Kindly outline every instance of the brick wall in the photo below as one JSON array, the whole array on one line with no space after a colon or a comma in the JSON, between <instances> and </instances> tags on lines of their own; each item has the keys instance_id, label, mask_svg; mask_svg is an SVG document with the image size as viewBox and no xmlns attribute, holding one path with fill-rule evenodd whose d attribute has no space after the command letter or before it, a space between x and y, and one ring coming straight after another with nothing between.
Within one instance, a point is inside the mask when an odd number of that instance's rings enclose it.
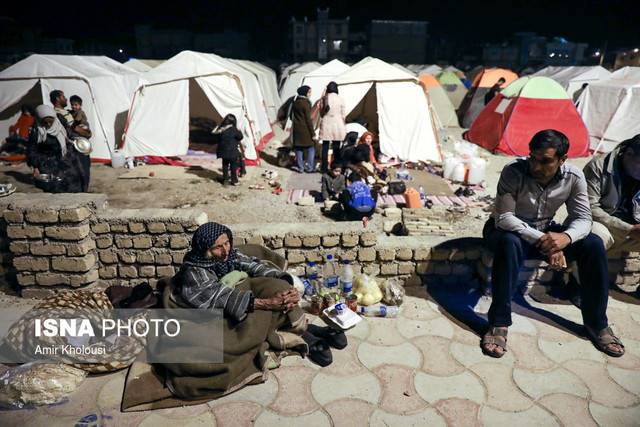
<instances>
[{"instance_id":1,"label":"brick wall","mask_svg":"<svg viewBox=\"0 0 640 427\"><path fill-rule=\"evenodd\" d=\"M16 283L25 297L42 297L60 290L116 284L134 285L146 282L154 285L158 278L174 275L188 250L193 232L208 219L206 214L195 210L150 209L134 210L108 209L105 195L85 194L15 194L0 200L0 272L5 279ZM385 218L378 218L364 230L360 222L261 224L233 225L234 244L254 243L272 249L287 259L291 272L303 275L310 260L322 264L327 254L331 254L339 261L350 261L356 273L405 279L422 277L429 283L441 283L454 286L469 286L480 278L490 282L491 254L485 251L479 238L454 239L429 232L424 235L402 237L388 236L381 232L385 223L402 217L400 210L387 210ZM610 260L612 279L625 290L632 291L637 287L640 276L640 254L633 253L620 260ZM547 285L561 277L549 270L543 261L527 261L520 278L528 287L538 284ZM432 218L417 209L405 214L425 220L443 221L442 217Z\"/></svg>"}]
</instances>

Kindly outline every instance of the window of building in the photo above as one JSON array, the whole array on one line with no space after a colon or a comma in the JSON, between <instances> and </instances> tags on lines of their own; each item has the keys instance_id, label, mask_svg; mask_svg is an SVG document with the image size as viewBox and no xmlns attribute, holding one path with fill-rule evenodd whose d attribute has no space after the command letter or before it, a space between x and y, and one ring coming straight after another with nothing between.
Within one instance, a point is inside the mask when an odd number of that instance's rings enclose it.
<instances>
[{"instance_id":1,"label":"window of building","mask_svg":"<svg viewBox=\"0 0 640 427\"><path fill-rule=\"evenodd\" d=\"M333 50L336 51L340 51L342 47L343 40L333 40L332 45L333 43Z\"/></svg>"},{"instance_id":2,"label":"window of building","mask_svg":"<svg viewBox=\"0 0 640 427\"><path fill-rule=\"evenodd\" d=\"M296 34L298 35L302 35L303 33L303 25L301 24L297 24L296 27Z\"/></svg>"}]
</instances>

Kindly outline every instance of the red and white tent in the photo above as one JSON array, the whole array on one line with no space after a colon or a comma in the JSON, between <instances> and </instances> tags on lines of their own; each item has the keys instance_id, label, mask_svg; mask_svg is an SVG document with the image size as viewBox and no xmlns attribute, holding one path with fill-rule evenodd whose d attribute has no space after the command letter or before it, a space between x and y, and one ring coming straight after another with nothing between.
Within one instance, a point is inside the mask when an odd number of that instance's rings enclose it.
<instances>
[{"instance_id":1,"label":"red and white tent","mask_svg":"<svg viewBox=\"0 0 640 427\"><path fill-rule=\"evenodd\" d=\"M587 156L589 152L588 132L572 101L564 89L556 82L546 77L526 76L513 82L501 92L482 110L465 136L466 139L490 151L515 156L526 156L530 153L528 145L533 135L542 130L553 129L561 132L567 136L570 142L569 157L580 157Z\"/></svg>"}]
</instances>

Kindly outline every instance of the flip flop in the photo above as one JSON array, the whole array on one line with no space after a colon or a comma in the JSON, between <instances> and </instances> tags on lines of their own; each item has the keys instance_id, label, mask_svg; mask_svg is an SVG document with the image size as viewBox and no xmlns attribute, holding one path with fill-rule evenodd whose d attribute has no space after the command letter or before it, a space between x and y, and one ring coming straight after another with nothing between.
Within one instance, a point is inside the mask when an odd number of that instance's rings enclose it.
<instances>
[{"instance_id":1,"label":"flip flop","mask_svg":"<svg viewBox=\"0 0 640 427\"><path fill-rule=\"evenodd\" d=\"M333 360L331 350L329 344L323 339L317 337L306 330L301 337L306 342L309 347L309 352L308 356L311 361L322 367L325 367L331 364Z\"/></svg>"},{"instance_id":2,"label":"flip flop","mask_svg":"<svg viewBox=\"0 0 640 427\"><path fill-rule=\"evenodd\" d=\"M330 327L321 327L313 324L309 324L307 330L309 332L317 337L324 339L330 346L336 349L344 349L348 344L347 338L344 332L334 329Z\"/></svg>"},{"instance_id":3,"label":"flip flop","mask_svg":"<svg viewBox=\"0 0 640 427\"><path fill-rule=\"evenodd\" d=\"M491 357L496 358L502 358L507 351L507 337L508 329L505 327L490 327L486 334L482 338L481 346L483 353ZM503 349L502 353L495 352L495 348L492 352L485 347L489 344L493 344Z\"/></svg>"},{"instance_id":4,"label":"flip flop","mask_svg":"<svg viewBox=\"0 0 640 427\"><path fill-rule=\"evenodd\" d=\"M625 353L625 348L620 339L616 336L614 334L611 328L607 327L597 333L596 333L590 328L585 325L585 329L587 332L587 334L594 345L598 350L612 357L622 357ZM621 352L616 352L609 349L609 344L618 344L621 348Z\"/></svg>"}]
</instances>

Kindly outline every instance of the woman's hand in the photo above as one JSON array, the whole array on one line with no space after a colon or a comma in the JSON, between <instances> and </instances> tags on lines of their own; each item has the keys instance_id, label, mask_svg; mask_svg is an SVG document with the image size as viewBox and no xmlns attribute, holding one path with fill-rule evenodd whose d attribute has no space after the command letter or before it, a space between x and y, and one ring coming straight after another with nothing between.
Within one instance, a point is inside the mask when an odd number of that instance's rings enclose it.
<instances>
[{"instance_id":1,"label":"woman's hand","mask_svg":"<svg viewBox=\"0 0 640 427\"><path fill-rule=\"evenodd\" d=\"M254 304L254 308L257 310L288 311L294 308L298 303L300 298L298 292L294 289L287 290L289 291L282 292L270 298L255 299Z\"/></svg>"},{"instance_id":2,"label":"woman's hand","mask_svg":"<svg viewBox=\"0 0 640 427\"><path fill-rule=\"evenodd\" d=\"M34 168L33 172L33 176L37 178L40 174L40 172L38 168Z\"/></svg>"}]
</instances>

